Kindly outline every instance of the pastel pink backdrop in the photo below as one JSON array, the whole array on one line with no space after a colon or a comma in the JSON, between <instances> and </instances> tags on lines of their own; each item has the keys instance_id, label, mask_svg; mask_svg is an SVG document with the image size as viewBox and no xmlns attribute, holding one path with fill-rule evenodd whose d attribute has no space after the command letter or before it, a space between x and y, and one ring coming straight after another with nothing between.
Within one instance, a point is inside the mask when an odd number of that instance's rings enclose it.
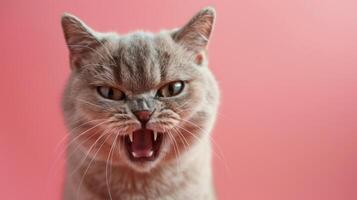
<instances>
[{"instance_id":1,"label":"pastel pink backdrop","mask_svg":"<svg viewBox=\"0 0 357 200\"><path fill-rule=\"evenodd\" d=\"M1 199L18 200L60 199L64 160L54 161L59 152L54 148L66 134L60 110L60 98L65 81L69 74L68 55L60 27L60 14L66 11L76 14L94 28L102 31L115 30L123 33L138 29L157 31L162 27L171 28L182 25L198 10L207 5L215 5L218 13L216 28L209 47L210 65L218 79L222 90L222 104L213 137L215 143L214 170L218 196L223 200L233 199L250 200L353 200L357 199L357 9L356 0L276 0L175 1L117 1L89 1L47 0L25 1L14 0L0 2L0 67L0 89L1 93L0 116L0 191Z\"/></svg>"}]
</instances>

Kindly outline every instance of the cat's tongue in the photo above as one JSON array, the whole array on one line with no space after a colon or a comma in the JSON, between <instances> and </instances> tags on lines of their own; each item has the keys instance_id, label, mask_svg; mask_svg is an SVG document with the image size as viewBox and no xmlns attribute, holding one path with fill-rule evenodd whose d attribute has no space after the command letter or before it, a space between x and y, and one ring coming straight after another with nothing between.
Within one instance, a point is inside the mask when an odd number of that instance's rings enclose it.
<instances>
[{"instance_id":1,"label":"cat's tongue","mask_svg":"<svg viewBox=\"0 0 357 200\"><path fill-rule=\"evenodd\" d=\"M153 131L146 129L139 129L141 130L134 131L133 134L133 140L131 146L132 153L133 157L137 158L144 157L151 157L153 154Z\"/></svg>"}]
</instances>

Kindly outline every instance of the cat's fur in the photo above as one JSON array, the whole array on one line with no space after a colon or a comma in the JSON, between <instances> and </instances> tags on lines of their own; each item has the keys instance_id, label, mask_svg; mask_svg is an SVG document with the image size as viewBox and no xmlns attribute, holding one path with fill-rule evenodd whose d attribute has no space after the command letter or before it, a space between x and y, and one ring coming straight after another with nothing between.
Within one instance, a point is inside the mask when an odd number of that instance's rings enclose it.
<instances>
[{"instance_id":1,"label":"cat's fur","mask_svg":"<svg viewBox=\"0 0 357 200\"><path fill-rule=\"evenodd\" d=\"M66 87L63 99L63 108L66 124L70 131L67 152L67 169L64 196L64 200L105 200L109 199L122 200L211 200L215 199L211 168L211 155L210 132L214 123L218 105L219 91L215 80L208 67L206 47L214 25L215 13L214 8L205 8L198 13L182 28L158 33L136 32L124 35L113 33L99 33L92 30L76 17L66 14L62 18L62 25L70 54L71 74ZM124 136L141 126L131 111L131 101L138 98L154 100L155 111L147 125L164 133L160 154L154 161L132 162L126 154L123 143ZM164 84L176 80L187 81L182 94L168 99L155 98L156 91ZM113 101L101 98L95 88L102 85L118 88L127 94L126 101Z\"/></svg>"}]
</instances>

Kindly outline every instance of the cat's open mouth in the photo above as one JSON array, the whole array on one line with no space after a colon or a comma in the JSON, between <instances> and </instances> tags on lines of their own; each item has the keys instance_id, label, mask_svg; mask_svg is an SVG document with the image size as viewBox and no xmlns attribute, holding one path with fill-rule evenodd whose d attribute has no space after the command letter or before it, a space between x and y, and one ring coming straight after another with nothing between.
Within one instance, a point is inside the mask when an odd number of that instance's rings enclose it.
<instances>
[{"instance_id":1,"label":"cat's open mouth","mask_svg":"<svg viewBox=\"0 0 357 200\"><path fill-rule=\"evenodd\" d=\"M125 139L125 143L129 157L132 161L153 161L158 156L163 137L163 134L149 129L139 129L124 137L126 138Z\"/></svg>"}]
</instances>

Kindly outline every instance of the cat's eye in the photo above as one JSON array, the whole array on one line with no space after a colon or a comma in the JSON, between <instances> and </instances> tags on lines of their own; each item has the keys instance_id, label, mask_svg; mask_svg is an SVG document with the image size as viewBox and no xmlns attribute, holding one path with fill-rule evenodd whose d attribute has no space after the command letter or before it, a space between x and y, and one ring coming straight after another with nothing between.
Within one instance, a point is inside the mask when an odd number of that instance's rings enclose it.
<instances>
[{"instance_id":1,"label":"cat's eye","mask_svg":"<svg viewBox=\"0 0 357 200\"><path fill-rule=\"evenodd\" d=\"M178 95L183 91L184 87L184 82L182 81L174 81L176 82L172 82L165 85L158 90L158 96L161 97L172 97Z\"/></svg>"},{"instance_id":2,"label":"cat's eye","mask_svg":"<svg viewBox=\"0 0 357 200\"><path fill-rule=\"evenodd\" d=\"M98 86L97 89L98 94L104 98L112 100L117 100L115 101L123 100L125 98L125 94L121 91L117 89L111 87L103 86Z\"/></svg>"}]
</instances>

